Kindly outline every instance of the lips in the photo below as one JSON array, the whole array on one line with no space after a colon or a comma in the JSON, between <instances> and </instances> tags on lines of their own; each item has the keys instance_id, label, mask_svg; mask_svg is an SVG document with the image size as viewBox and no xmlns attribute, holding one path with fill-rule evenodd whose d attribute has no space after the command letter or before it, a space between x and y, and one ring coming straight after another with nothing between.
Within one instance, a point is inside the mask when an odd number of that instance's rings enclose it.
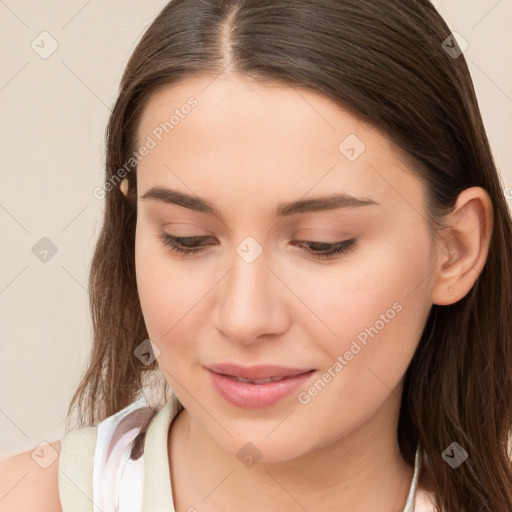
<instances>
[{"instance_id":1,"label":"lips","mask_svg":"<svg viewBox=\"0 0 512 512\"><path fill-rule=\"evenodd\" d=\"M206 366L209 369L220 374L236 378L243 382L250 382L263 383L272 382L299 375L312 371L314 369L306 368L298 369L272 365L257 365L249 367L244 367L234 364L225 363Z\"/></svg>"},{"instance_id":2,"label":"lips","mask_svg":"<svg viewBox=\"0 0 512 512\"><path fill-rule=\"evenodd\" d=\"M269 407L291 395L310 380L316 372L312 369L306 369L288 368L270 365L265 365L246 367L230 364L220 364L205 367L215 390L228 402L239 408L256 409Z\"/></svg>"}]
</instances>

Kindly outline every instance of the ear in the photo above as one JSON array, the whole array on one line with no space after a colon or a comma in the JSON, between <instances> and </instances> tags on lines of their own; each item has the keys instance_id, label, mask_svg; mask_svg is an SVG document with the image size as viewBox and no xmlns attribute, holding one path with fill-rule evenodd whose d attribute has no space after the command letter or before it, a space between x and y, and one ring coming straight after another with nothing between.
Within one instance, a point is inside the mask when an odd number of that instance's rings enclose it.
<instances>
[{"instance_id":1,"label":"ear","mask_svg":"<svg viewBox=\"0 0 512 512\"><path fill-rule=\"evenodd\" d=\"M483 268L487 259L493 224L493 215L492 202L486 190L480 187L471 187L461 192L458 197L453 211L445 217L446 228L443 228L439 234L441 238L440 243L441 249L438 253L437 271L432 290L432 303L439 305L447 305L455 303L464 297L472 288Z\"/></svg>"}]
</instances>

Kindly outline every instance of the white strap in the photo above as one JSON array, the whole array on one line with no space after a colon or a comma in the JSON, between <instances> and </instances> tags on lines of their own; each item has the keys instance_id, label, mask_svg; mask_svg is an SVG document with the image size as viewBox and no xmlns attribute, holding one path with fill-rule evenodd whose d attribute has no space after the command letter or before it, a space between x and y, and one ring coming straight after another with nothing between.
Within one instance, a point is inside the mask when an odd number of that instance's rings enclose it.
<instances>
[{"instance_id":1,"label":"white strap","mask_svg":"<svg viewBox=\"0 0 512 512\"><path fill-rule=\"evenodd\" d=\"M421 457L420 452L420 446L418 442L415 454L415 458L413 475L410 487L409 492L403 512L419 512L415 509L418 481Z\"/></svg>"}]
</instances>

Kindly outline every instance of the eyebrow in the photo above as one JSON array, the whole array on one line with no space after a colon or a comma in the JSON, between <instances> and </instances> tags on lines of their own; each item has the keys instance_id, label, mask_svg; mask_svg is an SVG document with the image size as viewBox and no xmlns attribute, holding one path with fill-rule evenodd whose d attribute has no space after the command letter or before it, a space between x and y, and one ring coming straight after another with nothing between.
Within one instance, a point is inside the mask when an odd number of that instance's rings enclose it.
<instances>
[{"instance_id":1,"label":"eyebrow","mask_svg":"<svg viewBox=\"0 0 512 512\"><path fill-rule=\"evenodd\" d=\"M343 208L350 208L380 204L371 199L363 197L357 197L341 193L334 193L328 195L315 197L289 202L282 202L277 205L274 215L280 217L287 217L298 214L338 209ZM222 219L220 211L210 202L202 198L171 189L156 186L147 190L140 198L142 200L155 200L170 204L175 204L196 211L214 215Z\"/></svg>"}]
</instances>

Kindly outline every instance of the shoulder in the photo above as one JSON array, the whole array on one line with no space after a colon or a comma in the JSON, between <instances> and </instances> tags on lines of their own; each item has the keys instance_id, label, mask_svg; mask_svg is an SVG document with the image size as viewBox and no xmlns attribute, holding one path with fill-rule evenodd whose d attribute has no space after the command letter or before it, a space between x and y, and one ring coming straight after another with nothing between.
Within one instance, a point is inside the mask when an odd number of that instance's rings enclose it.
<instances>
[{"instance_id":1,"label":"shoulder","mask_svg":"<svg viewBox=\"0 0 512 512\"><path fill-rule=\"evenodd\" d=\"M40 512L56 512L86 510L84 503L92 498L92 483L91 479L96 433L96 427L92 426L69 431L62 439L47 443L43 443L32 449L0 460L0 512L18 512L22 510L36 510ZM77 493L77 484L82 492Z\"/></svg>"},{"instance_id":2,"label":"shoulder","mask_svg":"<svg viewBox=\"0 0 512 512\"><path fill-rule=\"evenodd\" d=\"M62 512L59 494L59 460L61 448L60 440L37 446L33 449L0 460L0 512L17 512L21 510L36 510L40 512Z\"/></svg>"}]
</instances>

